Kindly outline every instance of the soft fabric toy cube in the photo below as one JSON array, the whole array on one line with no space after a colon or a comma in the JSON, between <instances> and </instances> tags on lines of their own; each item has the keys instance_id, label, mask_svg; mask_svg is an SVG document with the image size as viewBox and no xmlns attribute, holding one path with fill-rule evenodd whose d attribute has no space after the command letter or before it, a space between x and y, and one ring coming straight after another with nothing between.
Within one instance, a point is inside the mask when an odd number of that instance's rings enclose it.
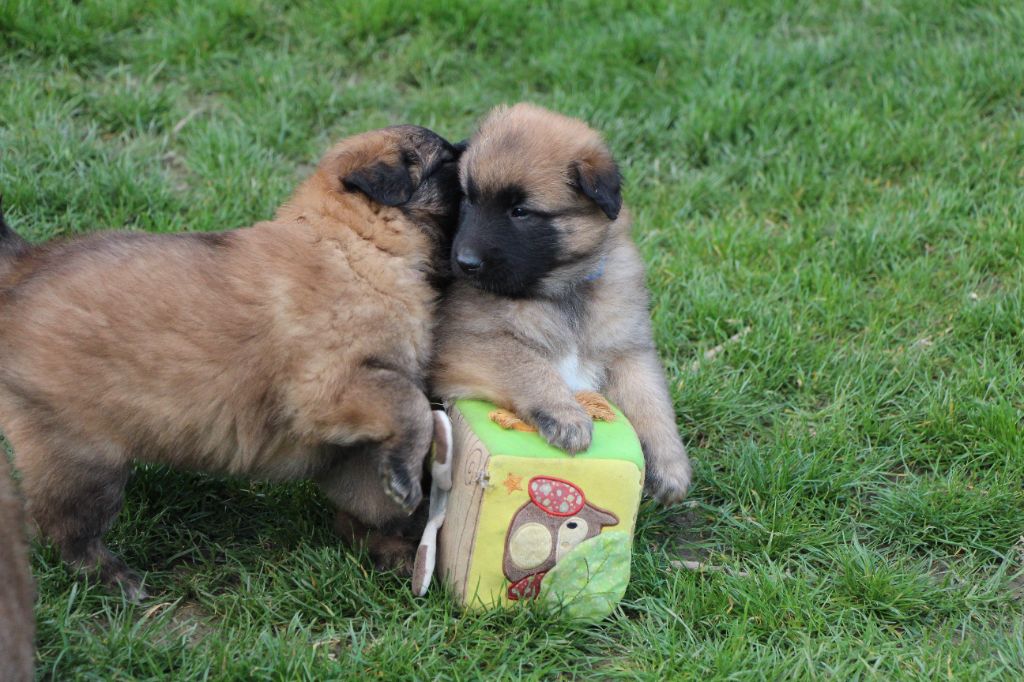
<instances>
[{"instance_id":1,"label":"soft fabric toy cube","mask_svg":"<svg viewBox=\"0 0 1024 682\"><path fill-rule=\"evenodd\" d=\"M640 443L631 425L620 411L603 402L606 421L596 421L590 449L572 456L549 445L537 433L516 429L516 418L483 401L461 400L450 406L452 455L447 463L445 453L435 452L431 515L435 530L443 519L437 544L437 562L441 577L464 607L479 609L535 597L577 618L594 620L608 615L622 597L629 579L632 536L643 485L644 465ZM414 591L424 593L433 567L432 530L428 531L418 557Z\"/></svg>"}]
</instances>

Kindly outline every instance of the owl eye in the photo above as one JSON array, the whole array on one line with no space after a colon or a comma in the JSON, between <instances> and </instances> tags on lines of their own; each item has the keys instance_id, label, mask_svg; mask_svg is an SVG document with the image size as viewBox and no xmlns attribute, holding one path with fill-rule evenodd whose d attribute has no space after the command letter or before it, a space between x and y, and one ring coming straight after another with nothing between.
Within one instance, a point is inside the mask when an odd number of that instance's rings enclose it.
<instances>
[{"instance_id":1,"label":"owl eye","mask_svg":"<svg viewBox=\"0 0 1024 682\"><path fill-rule=\"evenodd\" d=\"M585 519L579 516L575 516L566 519L558 529L556 541L556 561L574 548L587 538L589 534L589 524Z\"/></svg>"}]
</instances>

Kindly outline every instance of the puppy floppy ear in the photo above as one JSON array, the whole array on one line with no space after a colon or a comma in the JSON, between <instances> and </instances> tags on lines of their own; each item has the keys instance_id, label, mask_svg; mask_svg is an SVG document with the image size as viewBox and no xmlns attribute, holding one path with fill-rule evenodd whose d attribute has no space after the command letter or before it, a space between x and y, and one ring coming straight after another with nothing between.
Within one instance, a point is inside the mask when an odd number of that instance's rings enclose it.
<instances>
[{"instance_id":1,"label":"puppy floppy ear","mask_svg":"<svg viewBox=\"0 0 1024 682\"><path fill-rule=\"evenodd\" d=\"M594 201L611 220L615 220L620 212L622 204L621 190L622 178L617 166L613 160L606 154L595 154L572 163L570 167L570 177L577 189Z\"/></svg>"},{"instance_id":2,"label":"puppy floppy ear","mask_svg":"<svg viewBox=\"0 0 1024 682\"><path fill-rule=\"evenodd\" d=\"M350 172L341 179L344 187L351 191L360 191L376 202L388 206L398 206L407 203L416 189L405 159L401 157L396 163L376 162Z\"/></svg>"}]
</instances>

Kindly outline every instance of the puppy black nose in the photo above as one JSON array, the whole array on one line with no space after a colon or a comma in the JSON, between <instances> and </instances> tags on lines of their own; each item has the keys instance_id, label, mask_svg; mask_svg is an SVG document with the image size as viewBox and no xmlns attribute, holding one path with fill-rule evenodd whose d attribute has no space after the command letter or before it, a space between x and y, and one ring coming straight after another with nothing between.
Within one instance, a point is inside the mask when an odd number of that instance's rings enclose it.
<instances>
[{"instance_id":1,"label":"puppy black nose","mask_svg":"<svg viewBox=\"0 0 1024 682\"><path fill-rule=\"evenodd\" d=\"M480 257L473 251L469 249L459 249L455 255L455 259L458 266L465 274L476 274L481 270L483 263Z\"/></svg>"}]
</instances>

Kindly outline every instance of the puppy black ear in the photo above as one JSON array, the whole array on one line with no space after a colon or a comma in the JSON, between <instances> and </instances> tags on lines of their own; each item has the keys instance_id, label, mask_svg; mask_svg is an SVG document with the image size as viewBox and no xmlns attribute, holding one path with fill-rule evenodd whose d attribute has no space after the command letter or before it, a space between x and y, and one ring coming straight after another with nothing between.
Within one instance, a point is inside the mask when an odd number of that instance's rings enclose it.
<instances>
[{"instance_id":1,"label":"puppy black ear","mask_svg":"<svg viewBox=\"0 0 1024 682\"><path fill-rule=\"evenodd\" d=\"M408 202L415 190L412 178L405 162L401 161L396 164L389 164L381 162L375 163L353 171L341 179L345 188L351 191L360 191L376 202L388 206L398 206Z\"/></svg>"},{"instance_id":2,"label":"puppy black ear","mask_svg":"<svg viewBox=\"0 0 1024 682\"><path fill-rule=\"evenodd\" d=\"M465 152L468 147L470 140L467 138L452 145L458 157Z\"/></svg>"},{"instance_id":3,"label":"puppy black ear","mask_svg":"<svg viewBox=\"0 0 1024 682\"><path fill-rule=\"evenodd\" d=\"M614 220L618 217L622 204L621 190L622 178L617 166L610 158L603 158L595 161L578 161L573 163L570 168L570 176L579 190L597 204L610 220Z\"/></svg>"}]
</instances>

